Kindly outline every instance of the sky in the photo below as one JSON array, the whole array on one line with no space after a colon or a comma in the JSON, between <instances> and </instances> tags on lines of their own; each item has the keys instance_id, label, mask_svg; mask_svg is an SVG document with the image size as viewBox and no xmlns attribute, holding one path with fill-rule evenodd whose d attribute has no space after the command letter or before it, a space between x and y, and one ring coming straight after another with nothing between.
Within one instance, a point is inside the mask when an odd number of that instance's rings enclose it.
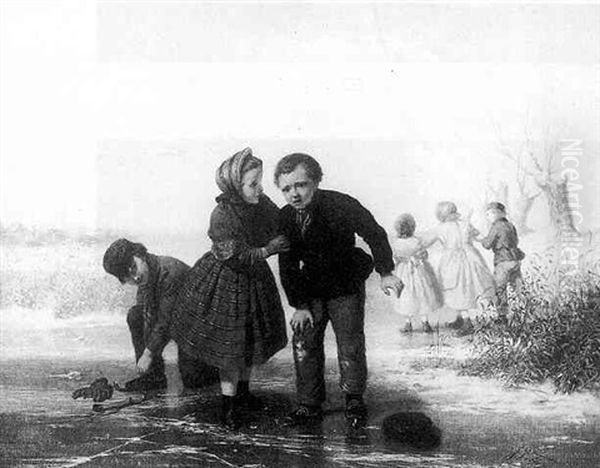
<instances>
[{"instance_id":1,"label":"sky","mask_svg":"<svg viewBox=\"0 0 600 468\"><path fill-rule=\"evenodd\" d=\"M463 209L481 210L487 184L503 179L514 185L514 164L498 152L499 133L517 147L527 127L537 139L550 132L554 137L583 141L578 169L587 228L600 227L600 212L593 206L600 195L600 8L596 2L578 5L537 2L526 5L504 2L473 5L453 3L313 2L169 2L68 0L36 2L7 0L0 3L0 219L3 223L67 229L110 229L135 233L164 232L187 234L205 231L217 191L213 174L220 161L247 145L265 162L265 192L281 205L284 201L270 179L276 160L292 151L309 152L321 162L325 173L323 185L356 195L388 229L399 212L413 212L424 226L433 222L434 203L443 199L456 200ZM534 218L544 225L545 206L541 197L536 203Z\"/></svg>"}]
</instances>

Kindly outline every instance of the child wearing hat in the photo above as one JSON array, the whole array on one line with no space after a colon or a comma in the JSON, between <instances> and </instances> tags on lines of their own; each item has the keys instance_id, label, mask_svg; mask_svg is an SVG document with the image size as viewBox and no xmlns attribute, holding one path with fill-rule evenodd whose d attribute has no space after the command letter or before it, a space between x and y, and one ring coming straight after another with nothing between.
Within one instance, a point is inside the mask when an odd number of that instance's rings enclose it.
<instances>
[{"instance_id":1,"label":"child wearing hat","mask_svg":"<svg viewBox=\"0 0 600 468\"><path fill-rule=\"evenodd\" d=\"M403 331L409 333L413 331L413 318L420 318L424 332L429 333L434 332L429 322L429 316L442 306L441 291L433 270L428 260L428 253L420 239L414 235L416 224L414 217L410 214L406 213L399 216L395 223L395 228L398 238L393 242L392 247L395 264L395 273L405 286L400 297L394 300L396 312L408 318Z\"/></svg>"},{"instance_id":2,"label":"child wearing hat","mask_svg":"<svg viewBox=\"0 0 600 468\"><path fill-rule=\"evenodd\" d=\"M103 265L106 272L116 277L120 282L137 288L136 303L128 312L127 319L135 354L136 366L140 376L127 382L121 390L137 392L167 388L167 382L162 355L163 350L170 340L171 313L180 287L190 268L183 262L175 258L166 256L157 256L149 253L144 245L122 238L112 243L106 251L103 260ZM217 370L190 356L179 350L178 355L178 365L182 381L186 388L194 388L212 384L218 380Z\"/></svg>"},{"instance_id":3,"label":"child wearing hat","mask_svg":"<svg viewBox=\"0 0 600 468\"><path fill-rule=\"evenodd\" d=\"M525 256L524 252L518 248L519 240L516 228L506 217L506 207L500 202L490 202L486 208L486 218L491 224L489 233L483 238L479 239L483 247L492 250L494 254L494 277L496 284L496 307L499 319L505 322L508 312L507 288L509 284L518 292L522 280L521 267L521 261Z\"/></svg>"}]
</instances>

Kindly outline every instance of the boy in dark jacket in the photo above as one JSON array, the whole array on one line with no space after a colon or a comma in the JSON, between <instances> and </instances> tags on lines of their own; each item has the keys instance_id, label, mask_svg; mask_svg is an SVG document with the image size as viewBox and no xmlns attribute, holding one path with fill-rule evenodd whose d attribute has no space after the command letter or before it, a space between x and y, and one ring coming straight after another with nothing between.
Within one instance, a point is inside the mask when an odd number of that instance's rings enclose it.
<instances>
[{"instance_id":1,"label":"boy in dark jacket","mask_svg":"<svg viewBox=\"0 0 600 468\"><path fill-rule=\"evenodd\" d=\"M487 236L481 239L482 247L493 250L494 256L494 277L496 285L496 306L498 317L502 321L506 320L508 312L507 289L509 283L518 292L522 278L520 264L525 255L518 245L519 240L516 228L506 217L506 210L504 204L497 202L488 203L486 211L486 218L491 224L490 230Z\"/></svg>"},{"instance_id":2,"label":"boy in dark jacket","mask_svg":"<svg viewBox=\"0 0 600 468\"><path fill-rule=\"evenodd\" d=\"M281 232L290 242L290 250L279 254L280 278L290 304L296 310L290 322L294 331L293 348L296 371L298 407L287 419L290 424L302 424L322 419L321 405L325 401L324 358L323 340L326 327L330 320L336 336L341 379L340 386L346 396L346 417L352 425L364 422L368 414L363 399L367 375L365 351L364 318L365 282L374 267L381 276L381 287L388 295L392 290L398 296L402 288L402 282L392 274L394 263L386 232L376 221L370 212L355 199L343 193L318 188L322 175L321 167L315 159L306 154L294 153L280 160L275 171L275 181L288 203L280 212ZM355 234L361 236L370 247L374 260L362 249L355 247Z\"/></svg>"},{"instance_id":3,"label":"boy in dark jacket","mask_svg":"<svg viewBox=\"0 0 600 468\"><path fill-rule=\"evenodd\" d=\"M105 270L116 277L121 283L137 287L136 303L128 312L127 321L131 334L136 360L136 366L140 376L127 382L122 390L129 391L145 391L166 388L167 384L162 355L163 350L170 340L171 312L181 285L189 271L190 267L176 258L150 254L144 245L124 239L119 239L111 244L104 255L103 264ZM218 381L218 373L216 369L179 352L178 357L178 364L183 384L187 388L194 388L211 384Z\"/></svg>"}]
</instances>

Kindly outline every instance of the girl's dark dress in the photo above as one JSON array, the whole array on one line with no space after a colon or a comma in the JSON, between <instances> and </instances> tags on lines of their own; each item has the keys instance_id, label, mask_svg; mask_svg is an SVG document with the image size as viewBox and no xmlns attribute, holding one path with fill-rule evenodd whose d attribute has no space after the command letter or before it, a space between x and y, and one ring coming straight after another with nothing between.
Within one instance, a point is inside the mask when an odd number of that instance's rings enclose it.
<instances>
[{"instance_id":1,"label":"girl's dark dress","mask_svg":"<svg viewBox=\"0 0 600 468\"><path fill-rule=\"evenodd\" d=\"M181 350L219 368L243 367L262 364L287 345L285 318L280 298L272 272L266 261L256 252L277 235L278 207L264 194L257 205L252 205L223 193L217 199L218 203L211 216L209 236L213 242L213 248L197 261L181 289L179 300L173 315L173 336Z\"/></svg>"}]
</instances>

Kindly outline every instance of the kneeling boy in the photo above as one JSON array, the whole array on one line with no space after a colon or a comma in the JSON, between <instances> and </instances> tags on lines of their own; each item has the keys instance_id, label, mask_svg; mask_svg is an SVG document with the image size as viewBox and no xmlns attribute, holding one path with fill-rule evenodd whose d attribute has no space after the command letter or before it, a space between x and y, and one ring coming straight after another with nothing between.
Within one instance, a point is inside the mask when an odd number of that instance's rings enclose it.
<instances>
[{"instance_id":1,"label":"kneeling boy","mask_svg":"<svg viewBox=\"0 0 600 468\"><path fill-rule=\"evenodd\" d=\"M145 391L167 388L162 351L170 340L169 330L171 319L171 312L179 289L190 268L184 262L172 257L154 255L148 252L145 246L122 238L112 243L105 253L103 261L104 269L118 279L121 283L137 287L136 303L128 312L127 321L131 334L138 372L142 375L125 383L124 391ZM187 388L195 388L212 384L218 381L218 372L216 368L190 357L178 351L178 364L183 384Z\"/></svg>"}]
</instances>

